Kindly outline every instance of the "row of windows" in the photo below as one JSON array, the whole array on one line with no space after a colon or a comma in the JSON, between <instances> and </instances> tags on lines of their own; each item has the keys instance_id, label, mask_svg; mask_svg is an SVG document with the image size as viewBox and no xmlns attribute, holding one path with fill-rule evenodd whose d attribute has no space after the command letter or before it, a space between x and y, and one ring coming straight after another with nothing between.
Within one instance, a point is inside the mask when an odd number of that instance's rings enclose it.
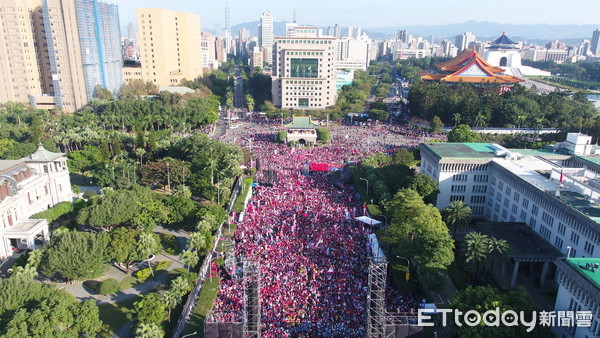
<instances>
[{"instance_id":1,"label":"row of windows","mask_svg":"<svg viewBox=\"0 0 600 338\"><path fill-rule=\"evenodd\" d=\"M332 44L332 40L278 40L278 42L284 43L299 44Z\"/></svg>"},{"instance_id":2,"label":"row of windows","mask_svg":"<svg viewBox=\"0 0 600 338\"><path fill-rule=\"evenodd\" d=\"M297 51L286 51L286 54L289 55L318 55L322 56L324 54L323 52L307 51L301 51L303 52ZM286 59L289 60L289 59L290 58Z\"/></svg>"}]
</instances>

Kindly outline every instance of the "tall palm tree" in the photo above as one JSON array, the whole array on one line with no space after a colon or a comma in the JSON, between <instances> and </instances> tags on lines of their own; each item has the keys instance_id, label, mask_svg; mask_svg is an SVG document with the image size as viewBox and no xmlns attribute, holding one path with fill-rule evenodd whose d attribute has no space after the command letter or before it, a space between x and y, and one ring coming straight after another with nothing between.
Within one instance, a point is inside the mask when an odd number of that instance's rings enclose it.
<instances>
[{"instance_id":1,"label":"tall palm tree","mask_svg":"<svg viewBox=\"0 0 600 338\"><path fill-rule=\"evenodd\" d=\"M206 243L206 239L204 235L204 232L195 232L191 233L189 238L187 244L189 250L197 252L201 250L205 247Z\"/></svg>"},{"instance_id":2,"label":"tall palm tree","mask_svg":"<svg viewBox=\"0 0 600 338\"><path fill-rule=\"evenodd\" d=\"M163 337L163 333L159 326L157 324L151 323L150 324L140 323L137 327L135 331L135 336L139 338L161 338Z\"/></svg>"},{"instance_id":3,"label":"tall palm tree","mask_svg":"<svg viewBox=\"0 0 600 338\"><path fill-rule=\"evenodd\" d=\"M489 251L492 256L493 261L492 262L492 267L493 267L498 259L499 258L505 255L506 255L510 248L510 246L507 241L502 239L498 239L494 237L490 237L489 240L488 244L489 248Z\"/></svg>"},{"instance_id":4,"label":"tall palm tree","mask_svg":"<svg viewBox=\"0 0 600 338\"><path fill-rule=\"evenodd\" d=\"M170 320L171 314L171 310L177 306L177 305L181 300L181 296L176 292L172 290L168 290L163 296L163 299L167 308L169 312L169 322Z\"/></svg>"},{"instance_id":5,"label":"tall palm tree","mask_svg":"<svg viewBox=\"0 0 600 338\"><path fill-rule=\"evenodd\" d=\"M188 273L190 269L190 268L198 264L199 260L198 252L194 250L184 250L180 257L181 263L185 265L187 268Z\"/></svg>"},{"instance_id":6,"label":"tall palm tree","mask_svg":"<svg viewBox=\"0 0 600 338\"><path fill-rule=\"evenodd\" d=\"M138 249L141 254L147 258L152 254L158 251L159 247L159 243L158 243L154 234L150 233L143 233L139 235L138 245ZM155 276L151 268L150 262L151 261L147 260L148 266L152 275Z\"/></svg>"},{"instance_id":7,"label":"tall palm tree","mask_svg":"<svg viewBox=\"0 0 600 338\"><path fill-rule=\"evenodd\" d=\"M455 126L456 127L460 122L461 121L461 117L460 113L456 113L453 115L453 119L455 123L454 127Z\"/></svg>"},{"instance_id":8,"label":"tall palm tree","mask_svg":"<svg viewBox=\"0 0 600 338\"><path fill-rule=\"evenodd\" d=\"M441 213L446 224L452 227L452 236L456 238L457 229L467 226L470 222L472 213L471 208L462 201L459 200L451 202L446 208L444 208Z\"/></svg>"},{"instance_id":9,"label":"tall palm tree","mask_svg":"<svg viewBox=\"0 0 600 338\"><path fill-rule=\"evenodd\" d=\"M464 254L465 252L465 259L467 263L474 262L479 263L486 259L490 253L489 237L480 233L476 232L469 232L465 237L464 245L465 247Z\"/></svg>"}]
</instances>

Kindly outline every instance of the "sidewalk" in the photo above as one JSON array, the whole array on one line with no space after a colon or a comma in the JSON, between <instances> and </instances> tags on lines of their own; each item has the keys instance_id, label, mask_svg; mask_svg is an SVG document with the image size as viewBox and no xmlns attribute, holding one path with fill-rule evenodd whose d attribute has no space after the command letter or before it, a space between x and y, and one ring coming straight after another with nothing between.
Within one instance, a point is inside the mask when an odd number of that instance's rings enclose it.
<instances>
[{"instance_id":1,"label":"sidewalk","mask_svg":"<svg viewBox=\"0 0 600 338\"><path fill-rule=\"evenodd\" d=\"M161 271L153 278L132 288L121 290L112 295L106 296L98 294L97 291L89 290L83 286L83 282L77 282L73 284L56 283L57 289L63 289L71 294L79 300L94 299L97 304L114 303L119 302L136 297L136 296L150 292L166 282L167 278L167 271ZM125 272L116 266L112 266L105 275L103 279L113 278L120 281L127 276L129 276L136 270L132 270L130 274L125 274ZM163 254L158 254L155 261L171 261L173 262L168 271L178 268L182 268L183 266L176 257ZM142 265L139 265L140 269L146 268Z\"/></svg>"}]
</instances>

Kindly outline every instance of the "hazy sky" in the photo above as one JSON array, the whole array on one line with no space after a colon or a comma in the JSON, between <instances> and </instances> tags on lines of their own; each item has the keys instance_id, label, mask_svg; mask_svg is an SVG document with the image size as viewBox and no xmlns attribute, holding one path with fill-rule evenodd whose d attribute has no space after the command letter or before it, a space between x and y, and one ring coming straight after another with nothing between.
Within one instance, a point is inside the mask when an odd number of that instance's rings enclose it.
<instances>
[{"instance_id":1,"label":"hazy sky","mask_svg":"<svg viewBox=\"0 0 600 338\"><path fill-rule=\"evenodd\" d=\"M539 23L560 24L600 24L600 0L440 0L307 0L297 1L277 0L229 0L231 25L259 20L262 11L268 10L272 12L275 21L291 21L293 9L297 11L297 21L301 24L328 26L337 23L342 26L381 27L399 27L405 25L430 25L460 23L471 20L515 24ZM105 0L119 5L121 25L125 26L129 22L135 22L135 7L151 7L192 12L200 15L202 27L213 31L217 23L223 29L226 0Z\"/></svg>"}]
</instances>

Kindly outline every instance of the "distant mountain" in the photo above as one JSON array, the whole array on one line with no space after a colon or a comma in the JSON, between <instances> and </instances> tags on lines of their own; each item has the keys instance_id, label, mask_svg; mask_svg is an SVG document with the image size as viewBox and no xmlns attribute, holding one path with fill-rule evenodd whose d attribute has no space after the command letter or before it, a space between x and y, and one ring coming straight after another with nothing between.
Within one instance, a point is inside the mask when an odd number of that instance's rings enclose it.
<instances>
[{"instance_id":1,"label":"distant mountain","mask_svg":"<svg viewBox=\"0 0 600 338\"><path fill-rule=\"evenodd\" d=\"M431 26L421 25L375 28L370 28L367 30L376 33L384 34L389 37L393 36L398 29L406 29L407 33L416 36L430 37L432 34L436 39L453 38L457 35L466 32L470 32L477 36L479 40L485 40L479 37L499 37L504 31L512 39L518 36L525 40L544 40L546 41L572 39L591 39L593 30L599 27L600 25L561 25L539 24L504 24L488 22L468 21L463 23Z\"/></svg>"},{"instance_id":2,"label":"distant mountain","mask_svg":"<svg viewBox=\"0 0 600 338\"><path fill-rule=\"evenodd\" d=\"M452 42L456 35L466 32L471 32L481 41L493 40L505 32L511 39L538 43L542 44L549 41L560 40L566 42L576 43L584 39L591 39L592 33L599 25L561 25L539 24L504 24L489 22L468 21L463 23L440 25L419 25L372 28L362 28L373 39L381 39L394 37L396 30L403 29L409 34L415 36L421 36L428 39L432 36L438 41L449 38ZM251 36L257 36L259 21L255 21L232 26L232 33L236 36L240 29L245 28L249 30ZM285 21L274 22L274 36L285 36ZM344 34L347 27L343 27L342 34ZM328 28L322 27L326 34Z\"/></svg>"}]
</instances>

